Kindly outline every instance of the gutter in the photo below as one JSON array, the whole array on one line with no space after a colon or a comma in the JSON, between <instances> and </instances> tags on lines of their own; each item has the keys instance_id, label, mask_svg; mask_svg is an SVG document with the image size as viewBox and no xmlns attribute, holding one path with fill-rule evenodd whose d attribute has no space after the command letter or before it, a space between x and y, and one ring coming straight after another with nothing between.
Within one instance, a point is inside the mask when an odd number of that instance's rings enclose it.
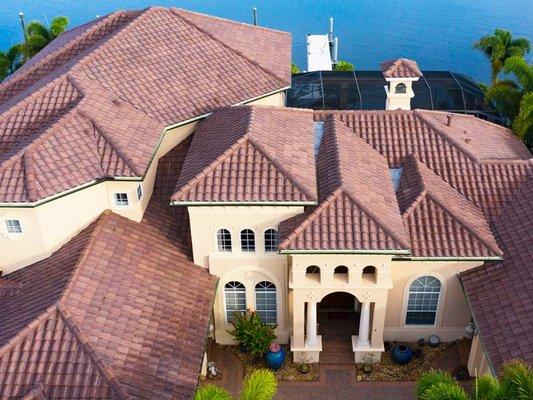
<instances>
[{"instance_id":1,"label":"gutter","mask_svg":"<svg viewBox=\"0 0 533 400\"><path fill-rule=\"evenodd\" d=\"M51 201L103 182L112 181L125 181L142 182L152 164L152 163L167 132L171 130L200 120L210 116L213 112L209 112L165 127L156 144L155 150L149 160L146 169L142 176L138 177L104 177L96 179L66 190L35 202L28 202L22 203L12 202L4 203L0 202L0 208L33 208ZM270 96L290 89L290 85L267 93L235 104L232 106L238 106ZM308 203L314 205L317 203Z\"/></svg>"},{"instance_id":2,"label":"gutter","mask_svg":"<svg viewBox=\"0 0 533 400\"><path fill-rule=\"evenodd\" d=\"M484 352L488 364L493 376L497 376L495 369L491 361L482 337L480 329L478 323L474 314L472 310L471 302L466 290L460 277L460 273L457 273L456 276L460 283L461 288L467 302L468 307L476 329L478 337Z\"/></svg>"},{"instance_id":3,"label":"gutter","mask_svg":"<svg viewBox=\"0 0 533 400\"><path fill-rule=\"evenodd\" d=\"M500 256L489 256L487 257L410 257L408 261L500 261L504 258Z\"/></svg>"},{"instance_id":4,"label":"gutter","mask_svg":"<svg viewBox=\"0 0 533 400\"><path fill-rule=\"evenodd\" d=\"M361 249L359 250L280 250L279 253L282 254L348 254L385 255L392 255L396 254L401 255L409 255L411 251L407 250L367 250Z\"/></svg>"},{"instance_id":5,"label":"gutter","mask_svg":"<svg viewBox=\"0 0 533 400\"><path fill-rule=\"evenodd\" d=\"M247 201L239 202L231 202L209 201L171 201L169 205L186 206L211 206L215 207L217 206L221 207L228 206L298 206L317 205L317 201L291 202L290 201L280 202L270 201L266 202L262 201L252 202Z\"/></svg>"}]
</instances>

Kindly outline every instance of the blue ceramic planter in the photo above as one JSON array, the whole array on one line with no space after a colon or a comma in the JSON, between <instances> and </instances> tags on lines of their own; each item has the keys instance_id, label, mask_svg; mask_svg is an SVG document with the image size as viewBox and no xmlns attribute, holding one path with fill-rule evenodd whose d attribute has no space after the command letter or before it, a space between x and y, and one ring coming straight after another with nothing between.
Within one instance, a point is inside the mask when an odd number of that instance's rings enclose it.
<instances>
[{"instance_id":1,"label":"blue ceramic planter","mask_svg":"<svg viewBox=\"0 0 533 400\"><path fill-rule=\"evenodd\" d=\"M413 350L408 346L402 344L402 345L395 346L391 349L390 353L392 359L396 364L403 365L407 364L413 357Z\"/></svg>"},{"instance_id":2,"label":"blue ceramic planter","mask_svg":"<svg viewBox=\"0 0 533 400\"><path fill-rule=\"evenodd\" d=\"M265 354L265 362L268 367L274 370L277 370L282 366L286 356L285 350L283 347L279 346L279 350L278 351L274 351L270 350Z\"/></svg>"}]
</instances>

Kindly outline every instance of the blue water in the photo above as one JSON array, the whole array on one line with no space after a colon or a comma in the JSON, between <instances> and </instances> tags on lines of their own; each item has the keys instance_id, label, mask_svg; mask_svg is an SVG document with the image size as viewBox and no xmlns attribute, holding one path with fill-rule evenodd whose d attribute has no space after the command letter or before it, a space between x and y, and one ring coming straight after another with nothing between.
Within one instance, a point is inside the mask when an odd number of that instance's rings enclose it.
<instances>
[{"instance_id":1,"label":"blue water","mask_svg":"<svg viewBox=\"0 0 533 400\"><path fill-rule=\"evenodd\" d=\"M67 15L71 21L71 26L79 25L99 15L126 8L141 8L151 5L175 6L245 22L251 22L252 7L257 6L260 25L291 32L293 36L293 59L300 67L305 68L305 38L308 33L327 33L329 16L335 18L335 32L340 39L339 58L353 62L357 69L377 69L381 60L401 56L417 60L422 69L451 70L467 74L478 80L488 81L489 75L489 66L483 55L472 49L472 43L481 36L491 32L498 27L508 28L517 36L525 36L533 40L533 0L316 0L312 1L296 0L186 0L179 1L135 0L103 1L99 0L0 0L0 49L4 49L22 39L17 13L24 11L27 21L34 19L46 20L56 15Z\"/></svg>"}]
</instances>

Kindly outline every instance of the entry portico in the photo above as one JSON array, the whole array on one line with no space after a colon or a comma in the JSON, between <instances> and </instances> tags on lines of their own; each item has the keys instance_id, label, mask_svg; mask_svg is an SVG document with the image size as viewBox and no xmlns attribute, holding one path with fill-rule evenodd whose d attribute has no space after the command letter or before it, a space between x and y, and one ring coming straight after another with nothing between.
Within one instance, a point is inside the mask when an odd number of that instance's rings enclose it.
<instances>
[{"instance_id":1,"label":"entry portico","mask_svg":"<svg viewBox=\"0 0 533 400\"><path fill-rule=\"evenodd\" d=\"M393 287L390 270L391 255L325 254L292 254L291 259L289 286L291 291L292 325L291 349L297 362L318 362L322 348L322 337L317 334L317 305L328 295L339 292L349 293L355 297L360 315L357 335L351 337L355 362L359 362L370 357L369 361L378 361L383 348L383 334L388 290Z\"/></svg>"}]
</instances>

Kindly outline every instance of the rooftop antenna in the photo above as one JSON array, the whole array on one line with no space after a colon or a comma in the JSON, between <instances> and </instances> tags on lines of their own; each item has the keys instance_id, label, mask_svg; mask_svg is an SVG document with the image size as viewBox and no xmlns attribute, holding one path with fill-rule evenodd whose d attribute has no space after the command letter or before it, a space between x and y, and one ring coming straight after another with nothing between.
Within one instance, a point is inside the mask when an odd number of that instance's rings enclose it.
<instances>
[{"instance_id":1,"label":"rooftop antenna","mask_svg":"<svg viewBox=\"0 0 533 400\"><path fill-rule=\"evenodd\" d=\"M27 40L27 36L25 27L24 14L22 11L20 12L19 13L19 17L23 33L25 43Z\"/></svg>"},{"instance_id":2,"label":"rooftop antenna","mask_svg":"<svg viewBox=\"0 0 533 400\"><path fill-rule=\"evenodd\" d=\"M257 8L255 7L253 7L253 25L256 26L257 26Z\"/></svg>"},{"instance_id":3,"label":"rooftop antenna","mask_svg":"<svg viewBox=\"0 0 533 400\"><path fill-rule=\"evenodd\" d=\"M334 22L333 17L330 17L329 21L330 25L328 36L328 39L330 43L333 42L333 28Z\"/></svg>"}]
</instances>

